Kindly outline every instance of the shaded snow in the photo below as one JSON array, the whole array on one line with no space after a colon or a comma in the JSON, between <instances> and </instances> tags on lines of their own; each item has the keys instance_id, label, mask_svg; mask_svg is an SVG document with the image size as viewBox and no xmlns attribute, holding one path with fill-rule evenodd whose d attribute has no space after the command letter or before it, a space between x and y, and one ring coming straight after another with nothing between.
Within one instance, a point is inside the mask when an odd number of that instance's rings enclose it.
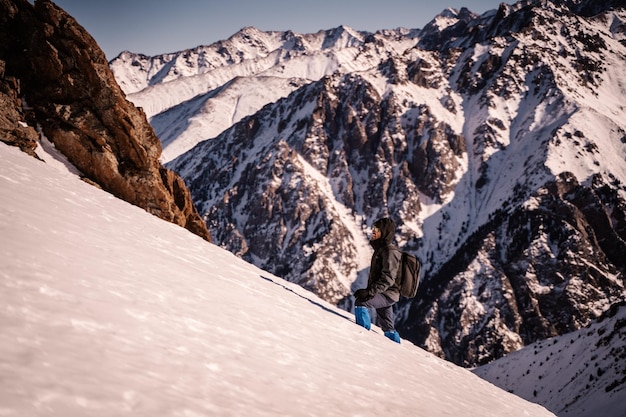
<instances>
[{"instance_id":1,"label":"shaded snow","mask_svg":"<svg viewBox=\"0 0 626 417\"><path fill-rule=\"evenodd\" d=\"M216 137L222 132L245 117L254 113L265 105L286 96L294 90L304 84L304 80L286 79L274 77L236 78L225 85L207 93L196 96L154 116L149 121L162 142L163 152L160 159L165 163L186 152L202 141Z\"/></svg>"},{"instance_id":2,"label":"shaded snow","mask_svg":"<svg viewBox=\"0 0 626 417\"><path fill-rule=\"evenodd\" d=\"M236 415L391 416L395 415L532 416L552 416L544 409L497 388L468 371L441 360L405 341L399 345L387 340L376 327L369 333L355 324L351 315L330 305L301 288L262 271L177 226L172 225L83 182L45 154L48 165L0 143L0 244L2 251L0 278L2 342L0 349L0 416L181 416Z\"/></svg>"},{"instance_id":3,"label":"shaded snow","mask_svg":"<svg viewBox=\"0 0 626 417\"><path fill-rule=\"evenodd\" d=\"M564 417L626 417L626 365L623 360L626 350L626 306L615 306L613 316L595 323L588 327L559 337L537 342L489 364L475 369L475 373L501 387L530 400L539 402L558 415Z\"/></svg>"}]
</instances>

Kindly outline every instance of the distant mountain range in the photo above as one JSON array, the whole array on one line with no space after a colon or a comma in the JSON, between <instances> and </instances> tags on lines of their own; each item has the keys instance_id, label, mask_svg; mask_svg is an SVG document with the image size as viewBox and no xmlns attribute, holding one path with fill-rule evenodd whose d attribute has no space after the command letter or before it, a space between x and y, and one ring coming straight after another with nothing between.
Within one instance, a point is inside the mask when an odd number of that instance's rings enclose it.
<instances>
[{"instance_id":1,"label":"distant mountain range","mask_svg":"<svg viewBox=\"0 0 626 417\"><path fill-rule=\"evenodd\" d=\"M344 73L366 71L378 65L382 55L398 54L415 44L415 31L396 30L374 35L355 31L348 26L306 35L289 32L263 32L247 26L227 40L189 50L154 57L124 52L110 62L111 67L119 84L134 103L143 108L164 144L163 161L173 159L202 141L216 136L246 116L250 116L267 104L275 102L306 84L337 72Z\"/></svg>"},{"instance_id":2,"label":"distant mountain range","mask_svg":"<svg viewBox=\"0 0 626 417\"><path fill-rule=\"evenodd\" d=\"M473 366L487 363L534 342L583 328L626 295L624 276L626 269L626 14L623 1L538 1L509 4L479 16L467 10L447 9L420 30L395 30L364 33L345 27L304 35L291 32L264 32L248 27L224 41L180 52L152 57L124 52L109 64L129 99L144 109L164 146L163 162L184 178L215 242L260 267L299 284L349 311L352 305L351 291L363 285L371 252L367 242L367 230L378 217L391 216L398 224L397 244L418 255L424 266L424 281L416 298L399 302L397 325L403 337L460 365Z\"/></svg>"}]
</instances>

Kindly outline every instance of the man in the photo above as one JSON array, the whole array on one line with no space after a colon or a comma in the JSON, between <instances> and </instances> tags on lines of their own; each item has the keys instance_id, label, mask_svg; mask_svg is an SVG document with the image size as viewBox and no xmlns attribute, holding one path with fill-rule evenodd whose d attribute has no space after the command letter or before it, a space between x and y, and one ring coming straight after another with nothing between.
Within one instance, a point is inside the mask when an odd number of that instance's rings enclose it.
<instances>
[{"instance_id":1,"label":"man","mask_svg":"<svg viewBox=\"0 0 626 417\"><path fill-rule=\"evenodd\" d=\"M393 305L400 300L400 292L396 280L399 271L401 260L401 252L392 243L395 231L395 224L390 218L382 218L374 223L370 243L374 250L372 257L367 288L357 290L354 294L356 299L355 306L355 312L356 322L368 330L372 327L368 308L376 308L378 323L384 332L385 336L400 344L400 337L394 326L394 320Z\"/></svg>"}]
</instances>

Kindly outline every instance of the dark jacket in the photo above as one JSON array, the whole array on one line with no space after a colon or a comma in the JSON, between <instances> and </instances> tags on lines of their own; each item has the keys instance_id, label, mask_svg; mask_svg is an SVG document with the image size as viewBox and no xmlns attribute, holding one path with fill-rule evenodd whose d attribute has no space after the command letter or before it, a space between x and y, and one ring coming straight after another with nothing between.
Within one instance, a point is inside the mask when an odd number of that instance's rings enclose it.
<instances>
[{"instance_id":1,"label":"dark jacket","mask_svg":"<svg viewBox=\"0 0 626 417\"><path fill-rule=\"evenodd\" d=\"M380 293L384 295L391 300L397 302L400 298L400 292L396 280L400 265L401 259L401 253L398 248L392 244L395 231L395 225L393 221L386 218L377 221L374 225L381 231L381 238L369 242L374 249L374 253L372 257L368 281L367 291L370 296Z\"/></svg>"}]
</instances>

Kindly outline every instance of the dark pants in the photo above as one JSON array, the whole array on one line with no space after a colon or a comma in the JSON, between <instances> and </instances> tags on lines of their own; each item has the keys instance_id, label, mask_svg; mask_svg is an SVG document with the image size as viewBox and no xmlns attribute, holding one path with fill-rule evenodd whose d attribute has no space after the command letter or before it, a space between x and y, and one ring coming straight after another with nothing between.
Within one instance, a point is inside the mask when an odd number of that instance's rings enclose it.
<instances>
[{"instance_id":1,"label":"dark pants","mask_svg":"<svg viewBox=\"0 0 626 417\"><path fill-rule=\"evenodd\" d=\"M396 303L382 294L376 294L374 297L366 301L364 301L357 299L355 303L356 306L362 306L375 309L377 314L378 324L383 331L391 331L395 330L394 323L393 305Z\"/></svg>"}]
</instances>

